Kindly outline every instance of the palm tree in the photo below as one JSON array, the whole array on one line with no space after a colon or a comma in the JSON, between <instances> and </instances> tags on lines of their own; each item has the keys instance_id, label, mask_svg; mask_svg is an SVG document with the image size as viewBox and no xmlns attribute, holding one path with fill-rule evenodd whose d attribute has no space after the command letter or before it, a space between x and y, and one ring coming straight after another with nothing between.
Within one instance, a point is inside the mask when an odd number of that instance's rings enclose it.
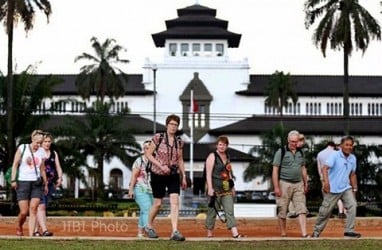
<instances>
[{"instance_id":1,"label":"palm tree","mask_svg":"<svg viewBox=\"0 0 382 250\"><path fill-rule=\"evenodd\" d=\"M7 76L7 94L9 101L7 104L7 138L8 156L12 156L14 151L15 146L14 141L14 126L13 99L13 32L14 24L20 21L24 22L24 28L26 32L33 29L33 22L35 15L35 6L44 12L48 20L51 13L51 6L49 0L0 0L0 21L4 21L6 28L6 32L8 36L8 53ZM11 161L9 157L7 163Z\"/></svg>"},{"instance_id":2,"label":"palm tree","mask_svg":"<svg viewBox=\"0 0 382 250\"><path fill-rule=\"evenodd\" d=\"M313 37L313 41L316 46L320 47L324 57L326 56L326 49L329 42L332 50L343 50L344 66L344 79L343 102L343 113L345 121L344 135L349 134L349 74L348 70L349 58L353 50L354 45L364 53L367 49L371 39L381 40L381 30L377 21L370 15L368 11L359 4L357 0L339 0L341 1L328 0L324 1L320 0L307 0L305 4L305 23L307 30L319 17L323 16L314 33Z\"/></svg>"},{"instance_id":3,"label":"palm tree","mask_svg":"<svg viewBox=\"0 0 382 250\"><path fill-rule=\"evenodd\" d=\"M129 60L119 58L119 53L124 49L120 45L114 44L117 42L113 39L106 39L101 45L97 38L93 37L91 40L92 46L95 52L95 56L85 53L75 58L75 62L85 59L91 62L89 65L85 65L81 67L81 71L76 81L76 85L80 94L84 98L89 99L90 95L95 92L98 100L99 98L102 103L105 96L109 96L112 101L114 96L117 98L123 96L125 92L124 83L127 82L127 75L121 70L112 65L116 63L128 63Z\"/></svg>"},{"instance_id":4,"label":"palm tree","mask_svg":"<svg viewBox=\"0 0 382 250\"><path fill-rule=\"evenodd\" d=\"M255 161L251 162L244 172L244 181L250 181L258 176L263 176L263 181L271 178L273 157L275 153L280 147L280 145L285 145L287 138L287 132L281 124L276 126L269 131L261 135L262 145L253 147L249 152L249 154L255 157Z\"/></svg>"},{"instance_id":5,"label":"palm tree","mask_svg":"<svg viewBox=\"0 0 382 250\"><path fill-rule=\"evenodd\" d=\"M14 80L14 89L13 98L9 98L8 95L6 83L7 79L0 75L0 95L2 98L0 102L1 107L8 107L8 102L12 102L13 111L15 115L12 125L14 137L15 138L23 139L25 136L29 141L29 136L31 131L39 127L49 116L45 114L38 114L42 101L46 98L52 98L52 89L59 84L62 83L62 79L57 78L51 75L43 76L37 76L33 75L35 72L35 67L29 66L28 68L19 74L15 75ZM0 139L1 143L4 143L10 140L5 137L7 128L6 123L4 115L0 121L1 125ZM13 155L8 149L7 154L10 163L12 159ZM13 146L16 143L14 138L12 142Z\"/></svg>"},{"instance_id":6,"label":"palm tree","mask_svg":"<svg viewBox=\"0 0 382 250\"><path fill-rule=\"evenodd\" d=\"M60 129L61 130L57 133L64 136L57 143L60 145L66 145L66 148L70 148L77 152L80 152L85 158L90 157L94 159L95 168L91 168L96 180L96 184L98 197L103 197L104 189L103 173L104 161L110 162L112 158L118 158L127 166L131 166L134 159L140 151L140 146L136 141L132 131L128 130L123 122L123 116L126 113L110 115L109 111L112 103L103 103L98 100L92 108L87 108L85 116L78 116L69 118Z\"/></svg>"},{"instance_id":7,"label":"palm tree","mask_svg":"<svg viewBox=\"0 0 382 250\"><path fill-rule=\"evenodd\" d=\"M265 104L269 107L275 108L280 115L280 123L283 127L283 108L288 106L289 100L292 100L293 104L296 104L298 100L298 97L295 90L295 83L292 81L289 73L285 75L282 71L277 71L273 73L268 85L266 87L265 91L265 95L267 96L265 100Z\"/></svg>"}]
</instances>

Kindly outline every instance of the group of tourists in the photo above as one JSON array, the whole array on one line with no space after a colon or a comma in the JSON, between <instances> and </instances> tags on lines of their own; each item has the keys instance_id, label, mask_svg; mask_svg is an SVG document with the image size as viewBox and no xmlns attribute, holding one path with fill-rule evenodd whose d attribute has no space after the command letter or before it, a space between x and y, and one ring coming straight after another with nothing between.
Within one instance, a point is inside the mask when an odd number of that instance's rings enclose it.
<instances>
[{"instance_id":1,"label":"group of tourists","mask_svg":"<svg viewBox=\"0 0 382 250\"><path fill-rule=\"evenodd\" d=\"M323 201L318 214L312 234L308 234L306 227L306 216L308 212L306 205L306 194L308 190L308 177L302 148L304 136L295 130L288 132L287 145L278 149L275 153L273 161L272 180L274 191L276 198L277 214L281 238L287 236L286 225L288 212L298 219L302 238L318 238L325 227L334 208L338 204L342 218L346 218L344 236L355 238L362 236L354 230L357 203L355 197L357 190L356 165L356 158L352 153L354 142L353 137L347 136L342 138L337 151L334 142L328 142L327 147L318 154L317 159L318 170L322 184ZM183 153L184 141L176 135L180 122L180 117L173 114L166 117L166 131L162 133L156 133L150 140L143 142L143 154L138 157L133 164L128 196L134 198L140 209L137 238L159 238L154 226L155 219L159 212L163 202L163 198L168 194L170 203L170 217L172 229L169 240L180 241L186 240L178 228L180 190L187 188L187 183ZM48 231L46 224L46 209L49 198L52 193L62 182L62 170L57 152L51 149L52 137L49 133L36 129L31 135L31 143L18 146L12 166L11 182L12 188L16 190L18 203L20 210L17 221L16 235L20 236L24 235L23 226L29 213L29 236L53 236L52 232ZM235 183L229 156L227 152L229 141L227 136L219 136L216 141L216 149L207 155L204 173L209 201L205 223L206 237L214 237L213 232L217 216L225 223L233 238L240 238L244 237L238 230L234 213Z\"/></svg>"},{"instance_id":2,"label":"group of tourists","mask_svg":"<svg viewBox=\"0 0 382 250\"><path fill-rule=\"evenodd\" d=\"M276 198L277 214L281 237L287 237L286 222L288 211L293 213L299 223L302 238L319 237L325 227L335 206L339 206L341 218L346 218L344 237L360 238L362 235L354 231L357 202L354 196L357 190L356 167L356 159L352 152L354 143L354 139L350 136L343 137L337 150L324 149L318 156L318 168L322 185L323 199L312 234L308 234L306 227L306 216L308 212L306 205L306 194L308 190L308 177L303 150L304 136L295 130L289 132L286 146L282 147L275 152L273 163L272 181ZM156 133L149 141L143 143L144 154L135 161L129 187L129 196L135 199L140 209L140 214L138 226L138 237L159 238L153 225L167 191L170 202L170 214L172 229L170 240L184 241L185 237L178 231L179 205L179 198L180 188L185 188L187 184L183 156L183 147L184 143L176 134L181 119L175 115L169 115L166 120L166 133ZM231 231L233 238L240 238L245 236L238 232L237 224L234 214L234 204L235 190L232 171L232 167L227 151L229 143L227 136L218 136L216 143L216 150L208 154L205 164L206 193L210 199L207 210L207 216L205 222L207 237L213 237L213 231L217 216L221 218L220 209L223 213L227 229ZM328 146L334 143L330 142ZM346 207L346 216L344 212Z\"/></svg>"}]
</instances>

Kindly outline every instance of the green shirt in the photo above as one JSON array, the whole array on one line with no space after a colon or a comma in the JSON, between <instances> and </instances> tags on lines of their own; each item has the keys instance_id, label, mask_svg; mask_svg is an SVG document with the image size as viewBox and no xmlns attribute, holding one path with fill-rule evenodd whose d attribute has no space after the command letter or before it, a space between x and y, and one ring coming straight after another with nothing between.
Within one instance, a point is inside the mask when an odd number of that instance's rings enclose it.
<instances>
[{"instance_id":1,"label":"green shirt","mask_svg":"<svg viewBox=\"0 0 382 250\"><path fill-rule=\"evenodd\" d=\"M273 161L273 166L279 166L279 179L294 183L296 183L302 181L302 167L305 166L305 160L303 155L300 150L299 152L297 149L295 154L294 154L288 149L286 149L285 154L282 160L281 164L280 165L282 150L280 149L279 148L275 154Z\"/></svg>"}]
</instances>

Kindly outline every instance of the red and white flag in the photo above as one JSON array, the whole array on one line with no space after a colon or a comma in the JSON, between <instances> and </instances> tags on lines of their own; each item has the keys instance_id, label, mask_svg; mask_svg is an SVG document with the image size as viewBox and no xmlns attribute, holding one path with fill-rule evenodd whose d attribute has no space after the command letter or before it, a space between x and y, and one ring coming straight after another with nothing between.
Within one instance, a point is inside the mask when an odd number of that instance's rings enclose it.
<instances>
[{"instance_id":1,"label":"red and white flag","mask_svg":"<svg viewBox=\"0 0 382 250\"><path fill-rule=\"evenodd\" d=\"M197 102L193 97L193 89L191 89L190 100L190 105L191 103L190 109L190 113L197 113L199 111L199 107Z\"/></svg>"}]
</instances>

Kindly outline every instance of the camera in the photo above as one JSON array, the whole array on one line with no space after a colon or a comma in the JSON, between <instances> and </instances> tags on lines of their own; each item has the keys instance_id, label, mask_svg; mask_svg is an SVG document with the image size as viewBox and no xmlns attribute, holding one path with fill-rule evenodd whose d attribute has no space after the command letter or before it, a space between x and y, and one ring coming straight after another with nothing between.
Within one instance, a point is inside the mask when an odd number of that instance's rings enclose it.
<instances>
[{"instance_id":1,"label":"camera","mask_svg":"<svg viewBox=\"0 0 382 250\"><path fill-rule=\"evenodd\" d=\"M174 175L177 174L177 169L178 171L177 165L170 165L169 167L170 171L170 175Z\"/></svg>"},{"instance_id":2,"label":"camera","mask_svg":"<svg viewBox=\"0 0 382 250\"><path fill-rule=\"evenodd\" d=\"M208 207L213 208L215 206L216 196L214 195L215 196L210 196L209 203L208 202Z\"/></svg>"}]
</instances>

